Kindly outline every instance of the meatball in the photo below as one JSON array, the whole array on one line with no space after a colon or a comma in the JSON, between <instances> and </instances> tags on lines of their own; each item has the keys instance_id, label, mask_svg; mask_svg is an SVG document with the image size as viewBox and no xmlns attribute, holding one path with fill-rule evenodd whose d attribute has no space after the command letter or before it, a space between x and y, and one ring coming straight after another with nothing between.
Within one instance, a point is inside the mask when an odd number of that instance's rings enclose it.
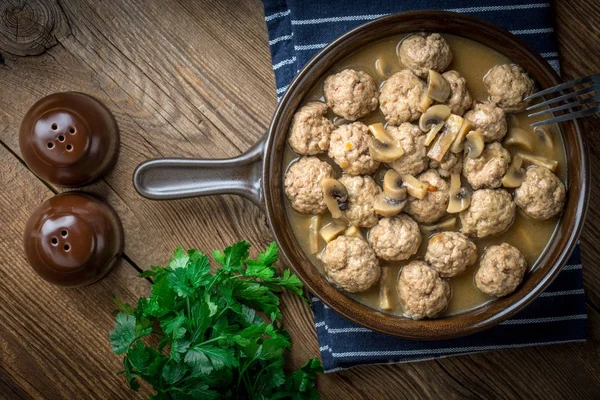
<instances>
[{"instance_id":1,"label":"meatball","mask_svg":"<svg viewBox=\"0 0 600 400\"><path fill-rule=\"evenodd\" d=\"M404 313L412 319L433 318L440 314L448 305L451 295L451 289L449 283L445 280L440 278L437 272L429 267L427 263L420 261L412 261L402 269L398 283L398 290L399 298L404 309Z\"/></svg>"},{"instance_id":2,"label":"meatball","mask_svg":"<svg viewBox=\"0 0 600 400\"><path fill-rule=\"evenodd\" d=\"M369 143L372 137L366 125L360 122L353 122L355 123L340 126L332 132L328 154L333 160L338 165L349 175L372 174L379 167L380 163L372 159L369 150Z\"/></svg>"},{"instance_id":3,"label":"meatball","mask_svg":"<svg viewBox=\"0 0 600 400\"><path fill-rule=\"evenodd\" d=\"M452 113L462 116L472 105L473 101L471 94L466 85L466 79L460 75L457 71L452 70L444 73L441 75L449 82L451 89L450 96L445 102L451 109Z\"/></svg>"},{"instance_id":4,"label":"meatball","mask_svg":"<svg viewBox=\"0 0 600 400\"><path fill-rule=\"evenodd\" d=\"M378 216L374 209L374 204L378 195L381 193L381 189L370 176L354 176L344 175L339 180L346 188L348 192L348 208L344 211L345 216L352 225L361 227L370 228L374 226L378 220Z\"/></svg>"},{"instance_id":5,"label":"meatball","mask_svg":"<svg viewBox=\"0 0 600 400\"><path fill-rule=\"evenodd\" d=\"M391 125L398 125L404 122L410 122L419 118L421 114L418 109L421 99L425 92L426 88L425 82L421 80L408 70L401 70L387 79L381 88L380 93L380 108L387 122Z\"/></svg>"},{"instance_id":6,"label":"meatball","mask_svg":"<svg viewBox=\"0 0 600 400\"><path fill-rule=\"evenodd\" d=\"M330 281L342 290L353 293L365 291L375 284L379 280L381 273L379 262L374 252L366 241L356 237L340 236L327 244L321 258L324 265L324 269Z\"/></svg>"},{"instance_id":7,"label":"meatball","mask_svg":"<svg viewBox=\"0 0 600 400\"><path fill-rule=\"evenodd\" d=\"M401 43L398 52L400 62L404 67L409 69L421 78L427 77L428 70L432 69L439 72L443 72L449 65L453 59L453 55L449 46L445 39L438 33L420 34L408 36Z\"/></svg>"},{"instance_id":8,"label":"meatball","mask_svg":"<svg viewBox=\"0 0 600 400\"><path fill-rule=\"evenodd\" d=\"M288 139L290 146L296 153L304 155L313 155L321 153L327 150L329 145L331 131L335 128L332 122L325 117L327 111L327 107L324 103L316 102L310 102L299 109L294 116Z\"/></svg>"},{"instance_id":9,"label":"meatball","mask_svg":"<svg viewBox=\"0 0 600 400\"><path fill-rule=\"evenodd\" d=\"M426 196L422 199L418 199L413 197L409 197L405 212L413 217L417 221L423 223L432 223L436 221L444 215L448 206L449 200L449 191L450 187L449 183L442 178L436 170L429 169L417 177L418 179L427 186L427 191Z\"/></svg>"},{"instance_id":10,"label":"meatball","mask_svg":"<svg viewBox=\"0 0 600 400\"><path fill-rule=\"evenodd\" d=\"M303 157L291 165L285 175L284 184L286 194L291 203L291 205L296 211L306 214L319 214L324 212L327 208L324 199L324 195L321 183L322 179L334 177L334 172L332 167L326 162L322 161L315 157Z\"/></svg>"},{"instance_id":11,"label":"meatball","mask_svg":"<svg viewBox=\"0 0 600 400\"><path fill-rule=\"evenodd\" d=\"M500 244L491 246L486 249L480 262L480 266L475 275L475 282L478 289L484 293L491 296L500 297L505 296L513 292L521 282L528 266L523 254L515 247L507 243Z\"/></svg>"},{"instance_id":12,"label":"meatball","mask_svg":"<svg viewBox=\"0 0 600 400\"><path fill-rule=\"evenodd\" d=\"M489 94L490 101L495 103L501 108L507 112L516 112L523 111L529 102L524 100L524 98L534 93L534 85L533 81L525 71L520 67L516 65L503 64L495 66L484 76L484 83Z\"/></svg>"},{"instance_id":13,"label":"meatball","mask_svg":"<svg viewBox=\"0 0 600 400\"><path fill-rule=\"evenodd\" d=\"M480 189L473 193L470 207L459 214L462 226L461 231L468 236L477 237L481 238L500 233L507 229L513 223L515 214L516 207L509 193L503 189Z\"/></svg>"},{"instance_id":14,"label":"meatball","mask_svg":"<svg viewBox=\"0 0 600 400\"><path fill-rule=\"evenodd\" d=\"M430 238L425 256L425 261L434 269L438 272L441 277L447 278L455 276L464 272L467 268L475 263L477 259L477 252L475 244L464 235L458 232L442 232L434 235Z\"/></svg>"},{"instance_id":15,"label":"meatball","mask_svg":"<svg viewBox=\"0 0 600 400\"><path fill-rule=\"evenodd\" d=\"M369 231L368 240L376 254L380 258L384 260L395 261L408 259L417 252L421 243L421 234L417 223L409 216L402 213L390 218L383 218Z\"/></svg>"},{"instance_id":16,"label":"meatball","mask_svg":"<svg viewBox=\"0 0 600 400\"><path fill-rule=\"evenodd\" d=\"M486 188L499 188L502 184L502 179L506 172L511 161L510 153L498 142L494 142L485 146L483 152L479 157L475 158L466 157L464 161L463 173L466 178L473 189Z\"/></svg>"},{"instance_id":17,"label":"meatball","mask_svg":"<svg viewBox=\"0 0 600 400\"><path fill-rule=\"evenodd\" d=\"M566 190L564 185L557 176L548 169L540 166L533 166L527 169L524 181L520 187L515 190L515 202L526 214L532 218L540 220L546 220L555 216L560 213L564 206L566 198Z\"/></svg>"},{"instance_id":18,"label":"meatball","mask_svg":"<svg viewBox=\"0 0 600 400\"><path fill-rule=\"evenodd\" d=\"M429 167L437 170L441 177L448 178L453 174L461 174L463 167L463 158L462 153L455 153L448 151L442 159L442 162L440 163L434 160L430 160Z\"/></svg>"},{"instance_id":19,"label":"meatball","mask_svg":"<svg viewBox=\"0 0 600 400\"><path fill-rule=\"evenodd\" d=\"M354 121L371 113L377 108L378 100L377 86L373 78L365 72L350 69L346 69L338 73L327 77L324 83L324 93L327 104L332 110L336 114L350 121Z\"/></svg>"},{"instance_id":20,"label":"meatball","mask_svg":"<svg viewBox=\"0 0 600 400\"><path fill-rule=\"evenodd\" d=\"M398 174L403 175L410 174L415 175L427 168L428 157L427 156L427 149L425 145L425 140L426 136L416 125L406 122L397 127L393 126L389 126L387 131L393 139L400 141L401 145L404 150L404 155L392 163L391 166Z\"/></svg>"},{"instance_id":21,"label":"meatball","mask_svg":"<svg viewBox=\"0 0 600 400\"><path fill-rule=\"evenodd\" d=\"M500 108L491 103L477 103L472 110L468 111L463 117L472 124L472 130L481 131L484 137L485 142L500 141L506 134L508 130L505 112Z\"/></svg>"}]
</instances>

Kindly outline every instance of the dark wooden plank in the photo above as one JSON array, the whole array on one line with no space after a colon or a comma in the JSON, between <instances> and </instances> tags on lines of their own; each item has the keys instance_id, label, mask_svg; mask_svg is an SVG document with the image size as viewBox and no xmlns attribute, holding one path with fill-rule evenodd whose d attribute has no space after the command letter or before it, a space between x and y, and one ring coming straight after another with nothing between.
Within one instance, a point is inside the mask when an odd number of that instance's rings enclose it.
<instances>
[{"instance_id":1,"label":"dark wooden plank","mask_svg":"<svg viewBox=\"0 0 600 400\"><path fill-rule=\"evenodd\" d=\"M23 254L22 237L25 223L33 210L53 193L34 176L4 147L0 145L0 188L0 219L2 226L0 233L0 359L0 393L8 398L105 398L124 399L139 398L127 390L125 380L116 374L121 368L119 357L112 354L108 340L108 334L114 323L112 293L127 301L134 301L139 296L148 292L149 284L146 280L137 278L135 269L125 261L121 261L106 278L91 286L74 289L60 288L45 282L33 272ZM139 392L140 399L147 392Z\"/></svg>"},{"instance_id":2,"label":"dark wooden plank","mask_svg":"<svg viewBox=\"0 0 600 400\"><path fill-rule=\"evenodd\" d=\"M5 62L0 64L0 139L18 155L17 134L21 116L35 100L54 91L79 90L92 94L106 103L116 116L122 132L122 150L116 169L105 179L85 189L103 195L117 209L126 227L128 258L145 269L151 263L164 263L177 244L209 250L245 238L262 247L271 239L261 214L250 203L230 197L160 203L143 200L131 188L131 172L140 161L155 156L221 157L236 155L264 133L275 104L274 88L261 2L249 0L235 3L200 2L118 1L60 1L71 35L56 38L57 44L38 57L17 57L0 46ZM586 343L514 350L403 365L361 367L320 377L319 386L324 398L360 398L471 397L545 397L549 398L598 397L598 340L600 336L598 315L600 271L593 263L600 256L593 240L599 235L598 178L593 175L594 185L589 217L582 240L587 294L590 307L590 341ZM563 71L567 78L598 72L599 55L588 50L600 46L598 3L575 0L556 2ZM18 387L33 398L55 393L65 380L28 379L27 371L51 365L62 354L60 349L38 360L34 350L55 347L62 336L51 338L36 336L32 323L27 345L16 353L25 360L14 371L2 363L9 377L0 379L0 389ZM299 301L288 296L284 300L286 322L295 342L289 362L296 366L319 353L311 312ZM69 378L87 361L97 371L93 388L81 383L92 397L98 392L128 398L122 379L111 374L119 369L118 357L112 356L105 339L102 361L72 360L61 365ZM585 121L586 138L591 149L593 170L600 168L598 133L600 129L597 117ZM16 191L17 201L32 207L50 192L24 188ZM121 270L128 271L124 263L94 290L100 291L122 286ZM7 288L13 296L31 301L32 286ZM11 301L8 317L24 311ZM88 336L95 326L85 325L80 333ZM14 157L3 152L0 161L10 160ZM109 303L98 306L104 316ZM48 333L61 326L49 323ZM0 206L15 199L0 198ZM141 285L132 277L127 284ZM10 260L0 252L0 261Z\"/></svg>"},{"instance_id":3,"label":"dark wooden plank","mask_svg":"<svg viewBox=\"0 0 600 400\"><path fill-rule=\"evenodd\" d=\"M560 51L560 60L562 68L563 76L566 81L600 72L600 53L589 49L597 49L600 45L600 28L597 23L600 19L600 2L586 2L578 0L555 1L557 24L556 31L559 39ZM600 310L600 268L598 268L598 259L600 259L600 249L597 244L597 240L600 235L600 173L600 120L600 116L596 114L581 121L583 136L590 155L592 178L591 194L587 217L581 240L587 301L598 310Z\"/></svg>"},{"instance_id":4,"label":"dark wooden plank","mask_svg":"<svg viewBox=\"0 0 600 400\"><path fill-rule=\"evenodd\" d=\"M21 388L18 384L4 368L0 364L0 399L30 399L31 397L26 391Z\"/></svg>"},{"instance_id":5,"label":"dark wooden plank","mask_svg":"<svg viewBox=\"0 0 600 400\"><path fill-rule=\"evenodd\" d=\"M252 39L259 36L267 37L261 10L248 1L227 15L224 4L204 23L185 15L185 10L159 2L138 4L134 2L99 3L91 1L62 2L72 35L58 39L59 43L40 56L22 58L6 53L4 66L0 66L0 78L5 86L0 95L1 118L0 139L18 154L18 130L21 119L29 106L42 96L58 91L77 90L92 94L107 104L118 120L122 139L120 158L113 172L102 181L85 189L106 197L123 218L127 241L126 252L135 263L144 267L163 259L179 244L206 248L219 247L241 238L265 244L266 236L261 214L251 204L233 197L226 197L163 203L151 202L141 198L132 188L131 179L134 168L142 161L156 156L223 157L237 155L263 135L275 104L275 98L265 88L273 85L266 42ZM236 29L246 29L255 33L246 36L245 43L225 48L214 39ZM184 44L172 30L186 17L189 23ZM260 59L266 72L259 76L255 70L261 66ZM135 23L131 23L131 15L136 15Z\"/></svg>"}]
</instances>

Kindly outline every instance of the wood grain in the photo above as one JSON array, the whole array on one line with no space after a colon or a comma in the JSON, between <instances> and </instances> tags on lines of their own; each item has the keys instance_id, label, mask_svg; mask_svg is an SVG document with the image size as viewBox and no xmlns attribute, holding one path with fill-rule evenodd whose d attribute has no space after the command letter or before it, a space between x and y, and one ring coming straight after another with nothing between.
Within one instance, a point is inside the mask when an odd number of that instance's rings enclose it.
<instances>
[{"instance_id":1,"label":"wood grain","mask_svg":"<svg viewBox=\"0 0 600 400\"><path fill-rule=\"evenodd\" d=\"M600 72L600 54L595 51L590 51L591 48L597 48L600 44L600 28L596 22L600 20L600 2L583 2L576 0L558 1L554 4L557 18L557 25L556 32L559 38L560 60L563 76L566 81ZM581 239L583 264L586 266L584 276L588 305L600 311L600 270L597 266L600 252L596 242L600 236L600 174L596 171L600 171L600 116L597 114L581 121L584 140L590 154L592 187L587 219Z\"/></svg>"},{"instance_id":2,"label":"wood grain","mask_svg":"<svg viewBox=\"0 0 600 400\"><path fill-rule=\"evenodd\" d=\"M133 301L141 295L148 295L149 281L137 278L135 269L123 259L107 277L93 286L75 289L63 289L50 285L37 276L29 266L22 251L22 240L24 225L30 213L53 193L32 174L4 147L0 147L0 187L11 189L0 191L0 219L2 223L0 234L0 319L2 326L0 330L0 393L8 398L132 398L122 377L114 375L121 367L119 358L112 354L108 340L108 334L114 324L112 293L126 301ZM98 377L102 377L102 385L97 385Z\"/></svg>"},{"instance_id":3,"label":"wood grain","mask_svg":"<svg viewBox=\"0 0 600 400\"><path fill-rule=\"evenodd\" d=\"M6 40L6 32L12 32L0 15L0 184L7 189L0 192L0 374L0 398L136 398L117 373L121 360L110 352L107 335L112 326L110 290L129 301L147 290L148 283L135 277L137 269L165 262L177 244L209 251L243 238L260 247L272 240L262 214L249 202L229 196L156 203L137 196L130 182L134 168L142 161L156 156L229 157L244 151L264 133L277 103L261 1L253 0L211 2L178 0L171 1L11 0L0 3L13 14L29 6L51 10L43 14L57 22L56 28L41 39ZM25 220L35 206L61 188L47 187L19 162L18 133L21 118L30 105L44 95L63 90L83 91L103 101L114 113L121 131L121 153L115 169L104 179L83 189L105 198L120 214L126 233L126 259L107 278L87 289L63 290L46 284L33 275L24 258L20 241ZM318 383L324 399L384 399L413 398L598 398L600 394L599 340L600 336L600 270L595 263L600 254L594 239L600 236L600 177L593 173L592 199L582 240L585 282L590 320L588 343L511 350L409 364L360 367L321 376ZM563 0L555 4L563 72L566 79L599 72L600 54L589 50L600 47L600 4L578 0ZM303 303L287 295L283 299L284 315L295 344L289 362L294 367L319 354L312 314ZM594 172L600 168L600 120L596 116L583 122Z\"/></svg>"},{"instance_id":4,"label":"wood grain","mask_svg":"<svg viewBox=\"0 0 600 400\"><path fill-rule=\"evenodd\" d=\"M32 1L14 0L6 0L0 3L0 48L15 55L22 56L38 55L57 44L58 40L70 33L69 25L58 2L37 0Z\"/></svg>"}]
</instances>

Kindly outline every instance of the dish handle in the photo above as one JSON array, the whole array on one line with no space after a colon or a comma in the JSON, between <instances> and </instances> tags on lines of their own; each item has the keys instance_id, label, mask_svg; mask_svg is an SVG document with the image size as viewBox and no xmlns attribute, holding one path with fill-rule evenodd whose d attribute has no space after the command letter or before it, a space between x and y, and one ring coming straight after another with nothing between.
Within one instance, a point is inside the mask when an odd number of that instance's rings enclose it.
<instances>
[{"instance_id":1,"label":"dish handle","mask_svg":"<svg viewBox=\"0 0 600 400\"><path fill-rule=\"evenodd\" d=\"M262 138L246 152L236 157L225 159L190 159L174 158L154 159L143 162L136 169L133 175L133 184L137 192L145 198L156 200L166 200L224 194L234 194L247 198L260 208L264 208L261 185L265 138Z\"/></svg>"}]
</instances>

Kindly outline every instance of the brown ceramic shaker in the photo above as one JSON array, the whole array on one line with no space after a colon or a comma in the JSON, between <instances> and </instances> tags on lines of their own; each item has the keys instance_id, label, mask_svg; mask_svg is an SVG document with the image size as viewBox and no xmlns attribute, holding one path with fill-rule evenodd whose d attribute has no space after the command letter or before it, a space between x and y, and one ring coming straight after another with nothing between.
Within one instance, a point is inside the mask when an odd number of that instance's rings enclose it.
<instances>
[{"instance_id":1,"label":"brown ceramic shaker","mask_svg":"<svg viewBox=\"0 0 600 400\"><path fill-rule=\"evenodd\" d=\"M61 186L74 187L85 185L97 179L108 171L114 164L118 155L119 139L118 127L114 118L108 109L96 99L83 93L66 92L53 94L43 98L33 105L26 114L21 125L19 141L21 152L25 161L34 173L47 182Z\"/></svg>"},{"instance_id":2,"label":"brown ceramic shaker","mask_svg":"<svg viewBox=\"0 0 600 400\"><path fill-rule=\"evenodd\" d=\"M46 201L35 210L26 224L24 239L25 254L31 266L42 278L52 283L63 286L79 286L92 283L101 278L112 268L123 251L123 230L119 219L114 210L90 195L79 193L64 193L55 196Z\"/></svg>"}]
</instances>

